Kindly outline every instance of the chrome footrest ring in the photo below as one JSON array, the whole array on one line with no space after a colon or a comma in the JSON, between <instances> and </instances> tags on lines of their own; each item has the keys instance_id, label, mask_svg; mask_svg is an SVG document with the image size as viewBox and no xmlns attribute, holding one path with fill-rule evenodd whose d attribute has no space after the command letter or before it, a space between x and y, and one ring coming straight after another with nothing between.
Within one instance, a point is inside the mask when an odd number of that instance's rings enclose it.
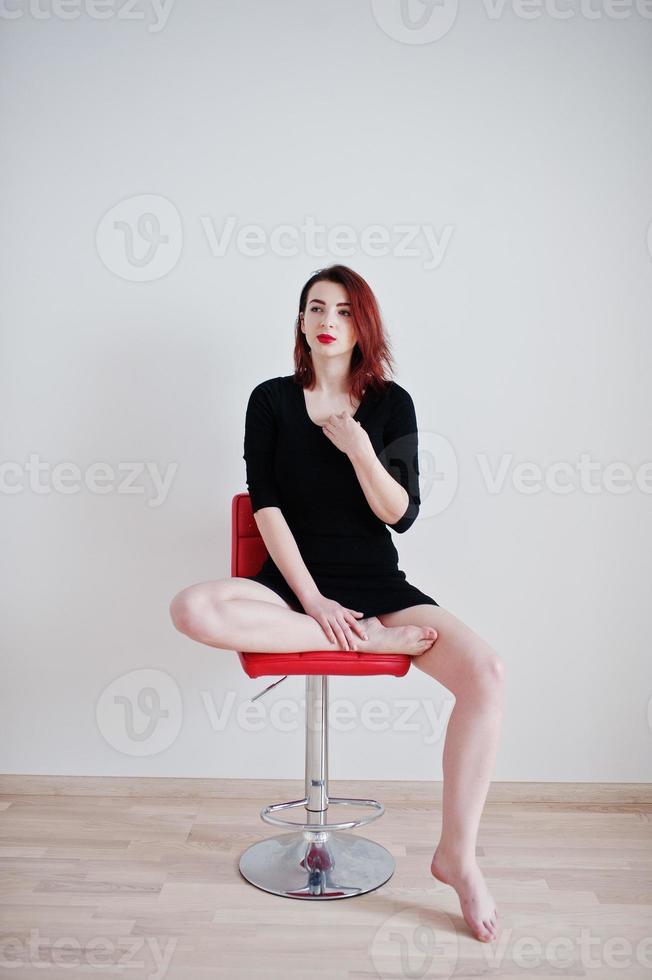
<instances>
[{"instance_id":1,"label":"chrome footrest ring","mask_svg":"<svg viewBox=\"0 0 652 980\"><path fill-rule=\"evenodd\" d=\"M330 831L347 830L368 824L383 815L385 808L383 804L374 800L349 798L329 797L328 804L358 806L373 808L376 811L368 816L349 821L327 823L323 822L303 823L284 819L272 815L280 811L300 806L305 806L308 802L307 798L283 803L267 805L260 810L261 820L277 826L294 828L300 830L317 832L323 829Z\"/></svg>"}]
</instances>

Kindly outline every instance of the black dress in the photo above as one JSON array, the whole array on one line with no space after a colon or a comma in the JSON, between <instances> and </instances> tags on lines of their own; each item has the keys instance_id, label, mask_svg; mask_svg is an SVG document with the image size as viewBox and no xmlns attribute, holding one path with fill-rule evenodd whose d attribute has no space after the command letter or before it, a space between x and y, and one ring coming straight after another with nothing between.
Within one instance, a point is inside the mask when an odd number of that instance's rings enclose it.
<instances>
[{"instance_id":1,"label":"black dress","mask_svg":"<svg viewBox=\"0 0 652 980\"><path fill-rule=\"evenodd\" d=\"M383 393L368 387L353 418L364 427L383 466L408 491L409 503L405 513L396 523L388 525L378 518L369 505L348 456L337 448L308 414L302 386L290 374L263 381L252 390L247 406L243 458L246 462L247 486L254 512L264 507L279 506L297 543L301 555L320 592L348 608L361 611L366 618L421 604L440 605L431 597L409 583L398 565L398 555L388 527L403 534L413 523L420 508L417 423L412 397L393 380ZM264 584L285 599L297 612L304 609L269 554L257 574L245 577Z\"/></svg>"}]
</instances>

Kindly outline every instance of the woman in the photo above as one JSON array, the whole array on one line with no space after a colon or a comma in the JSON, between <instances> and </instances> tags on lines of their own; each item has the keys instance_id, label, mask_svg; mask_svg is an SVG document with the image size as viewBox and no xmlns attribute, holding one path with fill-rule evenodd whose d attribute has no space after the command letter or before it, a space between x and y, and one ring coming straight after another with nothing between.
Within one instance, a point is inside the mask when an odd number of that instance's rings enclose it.
<instances>
[{"instance_id":1,"label":"woman","mask_svg":"<svg viewBox=\"0 0 652 980\"><path fill-rule=\"evenodd\" d=\"M457 698L448 724L443 756L442 834L431 863L431 874L456 889L465 921L480 941L497 939L497 911L475 857L476 838L498 744L503 698L503 662L491 647L459 619L405 579L387 526L401 534L413 524L420 507L416 416L410 393L385 376L392 362L376 298L366 281L347 266L335 265L315 273L302 288L295 330L294 375L269 379L254 387L247 406L244 445L248 488L256 522L269 554L258 574L191 585L173 598L170 608L174 626L193 639L221 649L278 652L329 648L402 652L414 656L414 664L450 690Z\"/></svg>"}]
</instances>

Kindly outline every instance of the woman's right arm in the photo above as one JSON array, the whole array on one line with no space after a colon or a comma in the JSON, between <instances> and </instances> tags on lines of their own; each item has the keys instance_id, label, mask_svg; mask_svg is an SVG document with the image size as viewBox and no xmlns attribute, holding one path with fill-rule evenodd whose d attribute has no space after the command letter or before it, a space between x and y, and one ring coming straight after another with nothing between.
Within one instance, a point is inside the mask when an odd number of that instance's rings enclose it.
<instances>
[{"instance_id":1,"label":"woman's right arm","mask_svg":"<svg viewBox=\"0 0 652 980\"><path fill-rule=\"evenodd\" d=\"M304 562L294 537L279 506L266 506L255 512L254 516L260 533L269 554L290 587L305 608L306 602L320 594L316 584Z\"/></svg>"},{"instance_id":2,"label":"woman's right arm","mask_svg":"<svg viewBox=\"0 0 652 980\"><path fill-rule=\"evenodd\" d=\"M293 534L282 512L280 494L274 471L274 462L277 440L277 410L274 387L263 381L252 390L246 412L244 446L244 457L246 464L247 484L255 520L264 543L269 554L288 584L302 604L320 593L304 562Z\"/></svg>"}]
</instances>

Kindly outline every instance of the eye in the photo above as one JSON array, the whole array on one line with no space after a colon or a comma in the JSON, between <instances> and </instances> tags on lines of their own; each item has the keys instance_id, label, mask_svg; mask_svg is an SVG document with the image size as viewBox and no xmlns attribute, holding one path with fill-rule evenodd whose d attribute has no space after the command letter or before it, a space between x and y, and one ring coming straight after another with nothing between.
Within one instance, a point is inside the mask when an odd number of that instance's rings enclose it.
<instances>
[{"instance_id":1,"label":"eye","mask_svg":"<svg viewBox=\"0 0 652 980\"><path fill-rule=\"evenodd\" d=\"M320 310L322 308L317 305L313 305L310 309L311 312L316 312Z\"/></svg>"}]
</instances>

